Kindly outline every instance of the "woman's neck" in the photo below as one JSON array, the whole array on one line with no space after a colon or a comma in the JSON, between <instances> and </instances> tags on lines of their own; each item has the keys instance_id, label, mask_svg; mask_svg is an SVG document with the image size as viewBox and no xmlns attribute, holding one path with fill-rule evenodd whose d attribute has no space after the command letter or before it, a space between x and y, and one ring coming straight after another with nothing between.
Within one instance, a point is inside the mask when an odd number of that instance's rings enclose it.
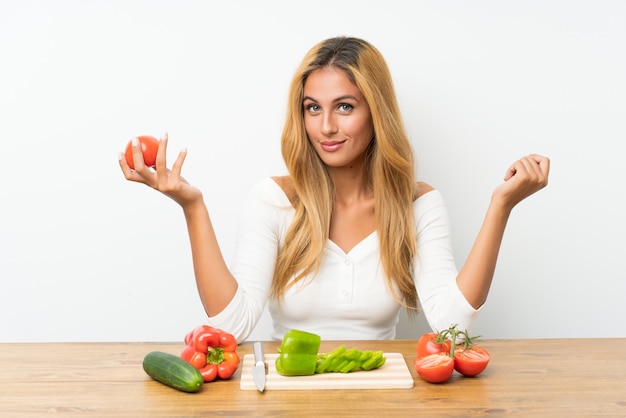
<instances>
[{"instance_id":1,"label":"woman's neck","mask_svg":"<svg viewBox=\"0 0 626 418\"><path fill-rule=\"evenodd\" d=\"M359 170L348 168L334 168L329 171L334 184L335 190L335 199L336 203L347 204L357 203L366 199L371 199L373 196L373 190L365 174L365 170Z\"/></svg>"}]
</instances>

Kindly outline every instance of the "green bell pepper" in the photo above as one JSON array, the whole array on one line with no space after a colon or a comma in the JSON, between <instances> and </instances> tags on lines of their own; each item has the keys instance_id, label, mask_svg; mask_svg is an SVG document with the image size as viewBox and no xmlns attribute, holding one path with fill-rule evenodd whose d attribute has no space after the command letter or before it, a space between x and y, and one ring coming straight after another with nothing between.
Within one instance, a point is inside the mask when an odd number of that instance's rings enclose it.
<instances>
[{"instance_id":1,"label":"green bell pepper","mask_svg":"<svg viewBox=\"0 0 626 418\"><path fill-rule=\"evenodd\" d=\"M279 349L279 354L276 360L276 369L279 374L286 376L294 376L313 375L315 372L319 350L321 342L321 337L315 334L303 331L292 329L285 334Z\"/></svg>"},{"instance_id":2,"label":"green bell pepper","mask_svg":"<svg viewBox=\"0 0 626 418\"><path fill-rule=\"evenodd\" d=\"M358 371L368 371L376 369L385 364L386 358L382 350L375 351L369 350L362 351L355 348L347 349L343 345L328 353L322 353L318 354L318 359L315 373L334 373L332 372L348 373Z\"/></svg>"},{"instance_id":3,"label":"green bell pepper","mask_svg":"<svg viewBox=\"0 0 626 418\"><path fill-rule=\"evenodd\" d=\"M277 373L286 376L303 376L324 373L348 373L358 371L369 371L380 367L385 364L386 358L382 350L375 351L369 350L362 351L354 348L348 349L343 345L328 353L318 353L322 339L318 335L303 331L292 329L286 333L278 350L279 354L275 361Z\"/></svg>"}]
</instances>

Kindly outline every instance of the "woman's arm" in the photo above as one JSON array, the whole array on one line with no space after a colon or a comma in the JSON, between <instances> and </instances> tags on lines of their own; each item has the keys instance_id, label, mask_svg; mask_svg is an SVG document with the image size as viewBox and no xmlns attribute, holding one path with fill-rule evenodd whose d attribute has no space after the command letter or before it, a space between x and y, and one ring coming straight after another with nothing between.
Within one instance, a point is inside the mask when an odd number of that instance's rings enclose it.
<instances>
[{"instance_id":1,"label":"woman's arm","mask_svg":"<svg viewBox=\"0 0 626 418\"><path fill-rule=\"evenodd\" d=\"M226 265L211 222L208 211L202 199L192 204L186 205L183 209L185 216L191 248L194 271L198 292L205 311L209 317L217 315L228 305L236 293L238 284Z\"/></svg>"},{"instance_id":2,"label":"woman's arm","mask_svg":"<svg viewBox=\"0 0 626 418\"><path fill-rule=\"evenodd\" d=\"M504 178L504 183L495 189L485 217L474 244L463 267L457 277L457 285L469 303L476 309L483 305L487 298L494 273L497 259L506 225L512 210L519 202L547 185L550 165L549 158L534 154L520 159L509 168Z\"/></svg>"},{"instance_id":3,"label":"woman's arm","mask_svg":"<svg viewBox=\"0 0 626 418\"><path fill-rule=\"evenodd\" d=\"M119 162L120 166L127 180L145 184L161 192L175 201L182 207L186 220L191 247L196 282L200 297L205 310L209 316L215 315L223 310L231 301L237 290L237 282L229 270L222 256L201 191L188 183L181 175L182 166L186 156L186 150L181 151L170 170L166 167L166 153L168 138L166 134L160 139L156 162L156 171L144 165L142 153L137 141L133 138L133 159L135 170L130 169L124 157L120 155Z\"/></svg>"}]
</instances>

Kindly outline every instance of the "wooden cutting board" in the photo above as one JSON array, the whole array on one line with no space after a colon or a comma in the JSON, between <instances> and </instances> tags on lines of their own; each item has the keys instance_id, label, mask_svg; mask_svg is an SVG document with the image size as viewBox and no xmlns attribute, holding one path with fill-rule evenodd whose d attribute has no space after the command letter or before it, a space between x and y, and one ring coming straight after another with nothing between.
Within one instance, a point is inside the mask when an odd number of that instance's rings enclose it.
<instances>
[{"instance_id":1,"label":"wooden cutting board","mask_svg":"<svg viewBox=\"0 0 626 418\"><path fill-rule=\"evenodd\" d=\"M267 371L265 390L297 390L320 389L378 389L401 388L407 389L414 387L414 380L401 353L384 353L387 359L383 366L375 370L346 373L326 373L309 376L295 376L287 377L276 373L275 360L278 354L265 354L265 360ZM243 357L240 386L241 390L257 390L252 377L252 368L254 364L254 354L247 354Z\"/></svg>"}]
</instances>

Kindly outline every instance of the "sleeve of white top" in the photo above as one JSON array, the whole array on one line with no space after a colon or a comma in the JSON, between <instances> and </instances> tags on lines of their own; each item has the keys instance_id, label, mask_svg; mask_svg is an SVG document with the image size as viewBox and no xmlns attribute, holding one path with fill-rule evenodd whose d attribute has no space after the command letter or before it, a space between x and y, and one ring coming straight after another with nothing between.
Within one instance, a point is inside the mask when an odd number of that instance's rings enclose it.
<instances>
[{"instance_id":1,"label":"sleeve of white top","mask_svg":"<svg viewBox=\"0 0 626 418\"><path fill-rule=\"evenodd\" d=\"M418 254L414 262L414 275L418 294L423 311L431 329L435 332L445 329L457 323L458 329L470 331L481 309L475 309L471 306L457 286L456 279L458 272L453 255L450 224L446 206L443 198L439 191L433 190L419 197L414 204L416 216L417 228Z\"/></svg>"},{"instance_id":2,"label":"sleeve of white top","mask_svg":"<svg viewBox=\"0 0 626 418\"><path fill-rule=\"evenodd\" d=\"M238 283L237 292L229 304L218 314L209 318L208 323L212 326L226 331L234 335L239 342L244 341L254 329L262 313L268 298L278 250L281 224L281 217L285 215L288 201L278 186L269 177L258 183L253 189L244 206L242 215L238 225L234 257L230 266L231 271Z\"/></svg>"}]
</instances>

